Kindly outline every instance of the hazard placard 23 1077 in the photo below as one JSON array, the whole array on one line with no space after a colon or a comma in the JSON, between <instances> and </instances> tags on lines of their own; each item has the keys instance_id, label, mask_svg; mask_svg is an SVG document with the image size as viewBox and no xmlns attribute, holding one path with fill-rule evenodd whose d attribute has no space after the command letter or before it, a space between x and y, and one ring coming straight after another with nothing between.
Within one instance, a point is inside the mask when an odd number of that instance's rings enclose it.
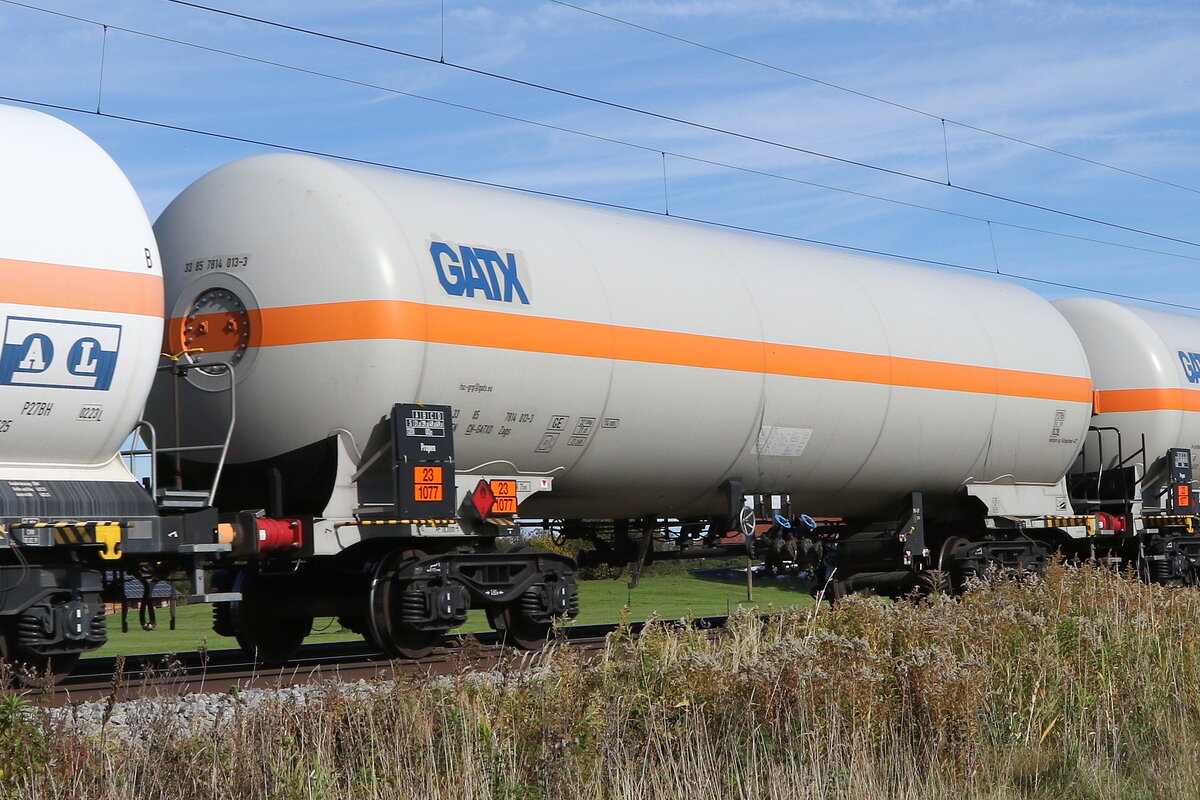
<instances>
[{"instance_id":1,"label":"hazard placard 23 1077","mask_svg":"<svg viewBox=\"0 0 1200 800\"><path fill-rule=\"evenodd\" d=\"M418 501L441 501L443 497L443 468L439 466L417 466L413 468L414 499Z\"/></svg>"},{"instance_id":2,"label":"hazard placard 23 1077","mask_svg":"<svg viewBox=\"0 0 1200 800\"><path fill-rule=\"evenodd\" d=\"M509 515L517 513L517 486L515 480L491 480L490 485L495 498L491 513L497 515Z\"/></svg>"}]
</instances>

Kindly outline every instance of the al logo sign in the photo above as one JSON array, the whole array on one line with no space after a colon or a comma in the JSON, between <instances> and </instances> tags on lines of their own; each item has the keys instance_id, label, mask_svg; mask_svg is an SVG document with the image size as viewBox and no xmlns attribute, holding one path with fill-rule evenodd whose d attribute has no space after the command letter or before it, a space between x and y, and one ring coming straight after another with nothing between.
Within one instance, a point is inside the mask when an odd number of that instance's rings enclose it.
<instances>
[{"instance_id":1,"label":"al logo sign","mask_svg":"<svg viewBox=\"0 0 1200 800\"><path fill-rule=\"evenodd\" d=\"M116 325L21 317L7 317L2 348L0 352L0 385L109 390L115 370L121 337L121 326Z\"/></svg>"}]
</instances>

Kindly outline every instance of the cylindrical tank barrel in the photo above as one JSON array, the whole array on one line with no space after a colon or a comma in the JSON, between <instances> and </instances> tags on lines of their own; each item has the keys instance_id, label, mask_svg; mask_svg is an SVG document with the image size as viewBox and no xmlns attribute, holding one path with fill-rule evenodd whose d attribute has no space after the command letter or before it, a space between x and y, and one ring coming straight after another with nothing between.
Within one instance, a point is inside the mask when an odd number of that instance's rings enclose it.
<instances>
[{"instance_id":1,"label":"cylindrical tank barrel","mask_svg":"<svg viewBox=\"0 0 1200 800\"><path fill-rule=\"evenodd\" d=\"M237 161L201 178L172 203L156 224L166 270L171 347L204 349L195 357L235 361L238 402L234 463L270 459L345 431L362 447L393 403L415 401L453 406L458 470L554 475L554 492L533 497L522 510L534 516L588 517L693 516L720 512L724 481L736 478L747 491L790 494L799 512L853 516L879 509L916 490L932 499L953 495L968 481L1055 483L1076 457L1090 414L1091 389L1084 353L1065 321L1047 301L1012 283L489 188L295 155L266 155ZM213 440L226 414L212 394L224 381L196 373L180 399L189 444Z\"/></svg>"},{"instance_id":2,"label":"cylindrical tank barrel","mask_svg":"<svg viewBox=\"0 0 1200 800\"><path fill-rule=\"evenodd\" d=\"M37 515L63 513L62 508L105 508L76 497L83 489L62 493L47 481L133 481L116 454L141 414L157 364L162 336L163 288L157 249L147 215L125 175L101 148L81 132L47 114L0 105L0 326L4 334L0 356L0 506L25 509Z\"/></svg>"},{"instance_id":3,"label":"cylindrical tank barrel","mask_svg":"<svg viewBox=\"0 0 1200 800\"><path fill-rule=\"evenodd\" d=\"M1095 417L1092 424L1098 428L1116 428L1120 431L1119 447L1116 433L1110 430L1093 435L1083 469L1111 468L1138 455L1144 444L1147 465L1164 456L1169 448L1189 448L1194 470L1200 466L1200 318L1124 304L1096 298L1069 298L1053 303L1075 330L1090 362L1095 392Z\"/></svg>"}]
</instances>

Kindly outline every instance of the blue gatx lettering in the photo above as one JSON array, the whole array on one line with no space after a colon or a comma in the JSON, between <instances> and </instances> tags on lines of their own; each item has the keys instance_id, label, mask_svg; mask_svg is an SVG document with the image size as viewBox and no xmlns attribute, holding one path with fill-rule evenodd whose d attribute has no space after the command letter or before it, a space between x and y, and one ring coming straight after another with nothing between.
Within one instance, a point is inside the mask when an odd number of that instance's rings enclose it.
<instances>
[{"instance_id":1,"label":"blue gatx lettering","mask_svg":"<svg viewBox=\"0 0 1200 800\"><path fill-rule=\"evenodd\" d=\"M436 241L430 243L429 251L440 283L445 291L452 296L477 297L476 292L488 300L512 303L518 300L523 304L529 304L528 296L521 282L516 254L481 247L455 246Z\"/></svg>"},{"instance_id":2,"label":"blue gatx lettering","mask_svg":"<svg viewBox=\"0 0 1200 800\"><path fill-rule=\"evenodd\" d=\"M1181 363L1185 376L1190 383L1200 383L1200 354L1190 352L1178 351L1178 357Z\"/></svg>"}]
</instances>

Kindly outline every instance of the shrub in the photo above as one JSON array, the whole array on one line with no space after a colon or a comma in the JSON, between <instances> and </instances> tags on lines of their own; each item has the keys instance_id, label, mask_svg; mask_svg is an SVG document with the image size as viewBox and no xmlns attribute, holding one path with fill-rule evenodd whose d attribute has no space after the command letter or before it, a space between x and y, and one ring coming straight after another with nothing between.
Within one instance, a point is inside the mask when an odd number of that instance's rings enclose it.
<instances>
[{"instance_id":1,"label":"shrub","mask_svg":"<svg viewBox=\"0 0 1200 800\"><path fill-rule=\"evenodd\" d=\"M554 647L537 658L530 670L404 680L356 690L328 688L303 700L290 695L181 734L173 712L146 713L123 735L27 737L27 768L13 772L4 785L21 799L130 797L413 798L457 797L550 800L585 798L919 798L1193 798L1200 795L1200 640L1193 634L1200 611L1200 593L1149 586L1104 569L1059 564L1041 579L982 586L959 600L942 596L894 603L863 597L762 617L741 611L715 636L685 624L652 623L636 636L627 627L611 635L604 651L591 661L575 650Z\"/></svg>"}]
</instances>

